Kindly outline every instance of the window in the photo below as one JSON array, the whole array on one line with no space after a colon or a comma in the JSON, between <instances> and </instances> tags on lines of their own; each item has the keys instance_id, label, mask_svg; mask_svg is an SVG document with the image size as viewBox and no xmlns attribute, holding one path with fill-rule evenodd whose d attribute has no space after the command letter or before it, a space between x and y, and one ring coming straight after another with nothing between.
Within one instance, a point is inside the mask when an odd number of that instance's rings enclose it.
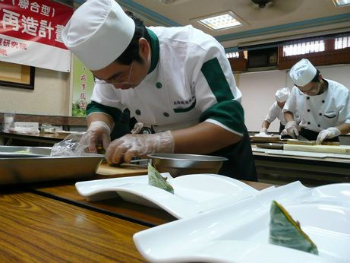
<instances>
[{"instance_id":1,"label":"window","mask_svg":"<svg viewBox=\"0 0 350 263\"><path fill-rule=\"evenodd\" d=\"M33 67L5 62L0 61L0 86L20 88L30 89L34 89L34 82L35 68Z\"/></svg>"},{"instance_id":2,"label":"window","mask_svg":"<svg viewBox=\"0 0 350 263\"><path fill-rule=\"evenodd\" d=\"M334 46L335 50L343 49L346 48L350 47L350 36L341 36L343 37L339 37L335 38L334 42Z\"/></svg>"},{"instance_id":3,"label":"window","mask_svg":"<svg viewBox=\"0 0 350 263\"><path fill-rule=\"evenodd\" d=\"M324 40L315 40L311 41L303 42L299 43L289 44L283 46L283 56L285 57L299 55L307 54L312 53L316 53L325 51L325 44Z\"/></svg>"},{"instance_id":4,"label":"window","mask_svg":"<svg viewBox=\"0 0 350 263\"><path fill-rule=\"evenodd\" d=\"M229 58L239 58L239 52L228 52L230 53L226 53L226 57Z\"/></svg>"}]
</instances>

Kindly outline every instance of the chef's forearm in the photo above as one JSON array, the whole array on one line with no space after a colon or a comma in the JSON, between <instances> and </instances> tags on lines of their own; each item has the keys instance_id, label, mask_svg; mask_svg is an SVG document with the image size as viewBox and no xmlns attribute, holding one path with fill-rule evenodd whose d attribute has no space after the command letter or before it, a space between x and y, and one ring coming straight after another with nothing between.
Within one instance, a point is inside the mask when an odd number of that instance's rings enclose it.
<instances>
[{"instance_id":1,"label":"chef's forearm","mask_svg":"<svg viewBox=\"0 0 350 263\"><path fill-rule=\"evenodd\" d=\"M230 145L236 143L240 141L242 137L224 129L217 125L207 122L203 122L199 124L190 128L180 130L172 131L172 134L174 138L175 146L174 153L185 153L202 154L206 154L214 152Z\"/></svg>"},{"instance_id":2,"label":"chef's forearm","mask_svg":"<svg viewBox=\"0 0 350 263\"><path fill-rule=\"evenodd\" d=\"M345 123L341 124L342 125L335 127L338 128L340 130L341 134L345 134L350 133L350 124L346 123Z\"/></svg>"},{"instance_id":3,"label":"chef's forearm","mask_svg":"<svg viewBox=\"0 0 350 263\"><path fill-rule=\"evenodd\" d=\"M87 126L89 127L92 122L95 121L102 121L106 123L109 127L111 131L112 130L114 125L114 121L112 117L110 115L103 113L98 112L94 112L94 113L89 114L87 118Z\"/></svg>"},{"instance_id":4,"label":"chef's forearm","mask_svg":"<svg viewBox=\"0 0 350 263\"><path fill-rule=\"evenodd\" d=\"M294 121L294 116L292 112L286 111L288 112L284 112L284 117L286 122L293 121Z\"/></svg>"},{"instance_id":5,"label":"chef's forearm","mask_svg":"<svg viewBox=\"0 0 350 263\"><path fill-rule=\"evenodd\" d=\"M264 120L262 124L262 128L266 128L266 130L269 128L270 124L268 121Z\"/></svg>"}]
</instances>

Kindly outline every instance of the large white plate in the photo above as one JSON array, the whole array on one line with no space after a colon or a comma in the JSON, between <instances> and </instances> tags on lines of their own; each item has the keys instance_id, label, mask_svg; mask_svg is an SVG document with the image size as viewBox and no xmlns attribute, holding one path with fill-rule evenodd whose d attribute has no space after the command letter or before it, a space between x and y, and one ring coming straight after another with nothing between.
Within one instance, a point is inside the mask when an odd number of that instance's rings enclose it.
<instances>
[{"instance_id":1,"label":"large white plate","mask_svg":"<svg viewBox=\"0 0 350 263\"><path fill-rule=\"evenodd\" d=\"M254 262L258 263L265 262L271 263L278 262L290 263L299 262L307 263L316 262L336 262L341 263L350 262L350 209L343 206L324 204L299 204L300 197L316 193L295 183L294 184L280 187L273 190L261 193L252 198L190 218L176 221L136 233L134 237L135 244L140 253L150 262L224 262L247 263ZM317 245L319 250L319 256L288 248L269 244L268 239L269 210L272 200L276 200L283 204L295 220L299 221L303 229Z\"/></svg>"},{"instance_id":2,"label":"large white plate","mask_svg":"<svg viewBox=\"0 0 350 263\"><path fill-rule=\"evenodd\" d=\"M126 201L158 208L163 209L177 218L186 218L226 205L251 197L259 191L235 179L215 174L196 174L181 176L173 179L169 174L165 173L161 175L168 177L168 182L174 187L174 195L168 192L148 184L148 176L136 176L120 178L89 181L76 183L76 188L80 195L84 196L90 201L95 201L119 196Z\"/></svg>"}]
</instances>

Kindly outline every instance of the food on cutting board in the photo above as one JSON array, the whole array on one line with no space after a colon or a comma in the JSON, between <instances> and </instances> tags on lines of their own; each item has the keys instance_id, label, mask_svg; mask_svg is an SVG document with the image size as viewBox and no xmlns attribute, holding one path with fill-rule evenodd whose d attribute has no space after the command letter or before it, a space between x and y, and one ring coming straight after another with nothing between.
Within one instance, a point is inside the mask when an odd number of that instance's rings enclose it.
<instances>
[{"instance_id":1,"label":"food on cutting board","mask_svg":"<svg viewBox=\"0 0 350 263\"><path fill-rule=\"evenodd\" d=\"M162 176L149 162L148 167L148 177L149 185L151 185L162 189L174 194L174 189L166 180L168 179L163 177Z\"/></svg>"},{"instance_id":2,"label":"food on cutting board","mask_svg":"<svg viewBox=\"0 0 350 263\"><path fill-rule=\"evenodd\" d=\"M316 245L302 229L299 222L294 220L284 207L274 200L271 205L270 212L270 221L269 242L272 244L291 248L318 255L318 250Z\"/></svg>"}]
</instances>

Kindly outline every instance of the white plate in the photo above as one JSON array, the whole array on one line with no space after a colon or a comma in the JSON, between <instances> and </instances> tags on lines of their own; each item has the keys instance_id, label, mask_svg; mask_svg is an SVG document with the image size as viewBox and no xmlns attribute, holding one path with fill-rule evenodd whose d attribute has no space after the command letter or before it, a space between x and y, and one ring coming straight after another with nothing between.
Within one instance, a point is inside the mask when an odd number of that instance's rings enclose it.
<instances>
[{"instance_id":1,"label":"white plate","mask_svg":"<svg viewBox=\"0 0 350 263\"><path fill-rule=\"evenodd\" d=\"M167 177L169 183L174 187L174 194L148 184L148 176L136 176L120 178L89 181L76 183L76 188L79 194L91 201L95 201L119 196L126 201L158 208L163 209L177 218L186 218L226 205L251 197L259 191L235 179L215 174L196 174L181 176L173 178L167 173L161 174Z\"/></svg>"},{"instance_id":2,"label":"white plate","mask_svg":"<svg viewBox=\"0 0 350 263\"><path fill-rule=\"evenodd\" d=\"M350 262L350 209L342 206L315 204L307 204L289 205L310 190L306 188L296 184L279 187L274 190L261 193L252 198L194 217L176 221L136 233L134 237L135 244L140 253L150 262L224 262L247 263L254 262L258 263L297 262L309 263L314 262L336 262L341 263ZM269 210L272 200L277 200L288 210L294 219L300 221L302 228L318 246L319 256L288 248L269 244L268 239Z\"/></svg>"},{"instance_id":3,"label":"white plate","mask_svg":"<svg viewBox=\"0 0 350 263\"><path fill-rule=\"evenodd\" d=\"M346 206L350 208L350 183L340 183L336 184L331 184L318 187L312 189L312 195L313 199L318 200L324 201L325 202L339 205L340 204Z\"/></svg>"}]
</instances>

